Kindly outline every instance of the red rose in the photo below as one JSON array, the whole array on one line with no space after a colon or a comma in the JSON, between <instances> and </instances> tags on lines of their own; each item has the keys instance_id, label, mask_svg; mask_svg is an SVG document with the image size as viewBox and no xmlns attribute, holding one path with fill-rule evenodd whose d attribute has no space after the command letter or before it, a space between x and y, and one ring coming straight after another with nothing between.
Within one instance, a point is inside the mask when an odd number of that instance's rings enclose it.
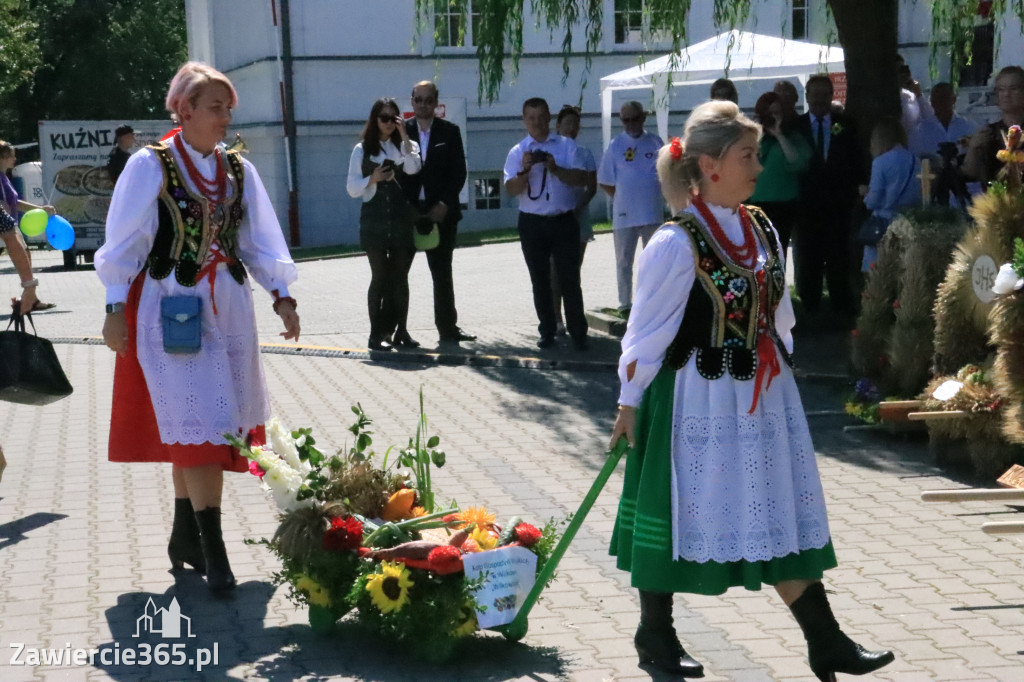
<instances>
[{"instance_id":1,"label":"red rose","mask_svg":"<svg viewBox=\"0 0 1024 682\"><path fill-rule=\"evenodd\" d=\"M446 545L442 545L431 550L428 556L427 560L430 570L442 575L460 572L463 568L461 553L459 549L455 547Z\"/></svg>"},{"instance_id":2,"label":"red rose","mask_svg":"<svg viewBox=\"0 0 1024 682\"><path fill-rule=\"evenodd\" d=\"M345 517L335 517L331 519L331 527L323 533L322 540L323 549L330 551L338 551L355 550L360 547L363 537L363 526L358 520L350 516Z\"/></svg>"},{"instance_id":3,"label":"red rose","mask_svg":"<svg viewBox=\"0 0 1024 682\"><path fill-rule=\"evenodd\" d=\"M540 530L528 523L521 523L514 528L516 538L523 546L530 547L537 543L540 539L542 535Z\"/></svg>"}]
</instances>

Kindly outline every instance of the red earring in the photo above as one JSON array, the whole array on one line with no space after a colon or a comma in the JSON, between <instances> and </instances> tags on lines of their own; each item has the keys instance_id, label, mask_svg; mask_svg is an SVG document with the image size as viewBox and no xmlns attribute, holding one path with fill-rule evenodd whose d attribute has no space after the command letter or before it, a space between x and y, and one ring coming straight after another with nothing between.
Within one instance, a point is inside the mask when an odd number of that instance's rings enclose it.
<instances>
[{"instance_id":1,"label":"red earring","mask_svg":"<svg viewBox=\"0 0 1024 682\"><path fill-rule=\"evenodd\" d=\"M716 182L720 179L719 178L718 174L713 173L710 177L710 178L712 182Z\"/></svg>"}]
</instances>

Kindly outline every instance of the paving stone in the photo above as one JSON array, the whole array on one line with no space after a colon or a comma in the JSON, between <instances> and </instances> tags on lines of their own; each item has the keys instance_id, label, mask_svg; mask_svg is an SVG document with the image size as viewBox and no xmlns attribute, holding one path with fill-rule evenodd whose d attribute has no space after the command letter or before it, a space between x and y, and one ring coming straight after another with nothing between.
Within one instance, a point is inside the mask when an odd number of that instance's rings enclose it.
<instances>
[{"instance_id":1,"label":"paving stone","mask_svg":"<svg viewBox=\"0 0 1024 682\"><path fill-rule=\"evenodd\" d=\"M244 585L234 600L210 601L200 575L169 573L165 551L173 508L169 466L115 465L105 461L113 362L105 347L58 342L55 347L77 390L70 398L46 408L0 404L0 428L10 463L0 493L0 519L39 519L10 543L0 534L0 636L15 630L39 643L68 636L95 643L129 642L147 595L164 604L175 594L205 639L216 637L233 660L195 680L453 679L594 680L650 680L637 665L631 639L639 616L636 591L606 552L622 482L622 466L614 473L559 568L560 577L531 614L526 646L499 649L503 655L453 668L418 668L414 675L370 644L368 654L311 638L304 614L262 583L278 564L264 549L242 545L244 537L270 536L277 526L273 506L249 475L226 477L224 525L229 554ZM553 359L556 369L501 368L488 358L474 366L424 362L376 361L263 353L273 410L289 426L311 425L322 443L343 444L352 418L346 407L359 400L375 420L375 444L402 443L410 435L423 385L431 425L441 436L450 461L434 480L441 496L484 505L500 515L561 516L576 509L601 465L617 390L614 370L617 342L599 337L585 359L566 348L538 353L528 279L517 244L456 253L460 325L482 337L460 354ZM1008 509L977 502L966 506L920 504L919 491L963 486L932 466L924 442L844 432L845 418L810 420L840 565L825 577L842 628L871 649L890 645L900 657L874 679L905 680L1010 680L1022 667L1023 615L1024 592L1015 578L1024 568L1021 539L986 536L978 528L984 515ZM736 588L718 597L685 596L676 600L676 627L686 646L708 666L708 681L811 680L802 634L772 591L748 594ZM301 264L296 294L303 299L304 343L361 348L369 331L361 307L338 304L337 291L365 291L369 272L361 258ZM55 261L46 281L59 284L61 317L44 312L36 322L60 321L61 335L97 336L95 310L104 295L94 272L59 272ZM600 235L590 248L583 275L588 301L615 300L611 238ZM422 257L414 262L410 329L427 344L434 341L429 275ZM827 385L801 382L805 403L841 410L842 392ZM128 681L139 668L91 668L75 679ZM13 669L0 659L0 680L43 679L68 671ZM277 320L267 306L256 306L262 341L276 341ZM798 328L798 351L823 354ZM0 290L13 281L14 273L0 268ZM595 371L563 368L582 359ZM502 273L500 298L494 296L495 273Z\"/></svg>"}]
</instances>

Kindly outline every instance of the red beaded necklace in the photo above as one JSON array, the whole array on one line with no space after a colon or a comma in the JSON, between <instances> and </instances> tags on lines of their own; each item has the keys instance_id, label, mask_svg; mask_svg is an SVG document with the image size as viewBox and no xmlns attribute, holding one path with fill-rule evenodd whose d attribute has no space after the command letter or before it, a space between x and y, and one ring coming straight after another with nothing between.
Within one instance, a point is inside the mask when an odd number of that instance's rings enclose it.
<instances>
[{"instance_id":1,"label":"red beaded necklace","mask_svg":"<svg viewBox=\"0 0 1024 682\"><path fill-rule=\"evenodd\" d=\"M743 242L739 245L734 244L727 236L719 223L700 196L695 196L692 202L708 226L714 239L724 251L731 261L749 270L754 270L758 254L758 246L752 223L744 206L740 205L738 210L743 233Z\"/></svg>"},{"instance_id":2,"label":"red beaded necklace","mask_svg":"<svg viewBox=\"0 0 1024 682\"><path fill-rule=\"evenodd\" d=\"M186 149L182 139L183 135L179 134L174 137L175 144L184 163L188 174L199 193L209 201L211 205L221 203L226 197L227 182L225 165L219 148L215 148L214 152L216 161L216 174L214 180L207 180L196 167Z\"/></svg>"}]
</instances>

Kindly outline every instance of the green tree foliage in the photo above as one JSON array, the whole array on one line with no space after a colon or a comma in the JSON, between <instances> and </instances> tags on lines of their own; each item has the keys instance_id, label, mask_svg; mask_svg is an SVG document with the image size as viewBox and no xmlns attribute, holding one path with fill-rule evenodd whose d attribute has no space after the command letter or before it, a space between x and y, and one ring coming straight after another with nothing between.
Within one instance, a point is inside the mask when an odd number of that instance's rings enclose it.
<instances>
[{"instance_id":1,"label":"green tree foliage","mask_svg":"<svg viewBox=\"0 0 1024 682\"><path fill-rule=\"evenodd\" d=\"M893 0L828 0L827 10L837 25L837 36L846 53L849 88L854 108L862 105L869 120L884 114L898 114L898 89L893 65L896 52L896 19L897 3ZM522 50L525 0L472 0L472 10L481 14L474 27L474 40L480 65L478 95L479 102L496 101L505 75L506 59L510 67L509 80L516 80ZM603 34L602 27L607 4L605 0L530 0L529 4L539 28L547 29L553 37L561 36L564 76L569 75L569 57L582 51L585 57L585 72L589 71L592 55L599 50ZM758 0L643 0L643 12L656 22L646 21L643 39L645 52L651 32L645 28L656 23L659 33L671 39L671 52L676 53L687 45L686 19L690 12L711 9L715 25L724 30L742 26L757 10ZM931 40L933 65L943 53L951 58L951 77L955 81L962 66L970 63L974 23L979 4L972 0L927 0L934 20ZM415 0L420 31L429 26L432 12L444 7L466 14L471 0ZM997 17L1011 11L1024 20L1024 0L992 0L991 14ZM584 40L578 40L572 32L581 26Z\"/></svg>"},{"instance_id":2,"label":"green tree foliage","mask_svg":"<svg viewBox=\"0 0 1024 682\"><path fill-rule=\"evenodd\" d=\"M17 141L35 140L38 120L165 118L163 100L169 80L187 56L184 0L0 0L0 41L4 41L0 69L0 137ZM13 35L18 61L9 62L6 38Z\"/></svg>"},{"instance_id":3,"label":"green tree foliage","mask_svg":"<svg viewBox=\"0 0 1024 682\"><path fill-rule=\"evenodd\" d=\"M30 82L36 70L41 65L41 54L37 38L38 25L25 16L17 12L19 2L15 0L0 0L0 11L6 18L0 21L0 101L10 97L12 93L25 83Z\"/></svg>"}]
</instances>

